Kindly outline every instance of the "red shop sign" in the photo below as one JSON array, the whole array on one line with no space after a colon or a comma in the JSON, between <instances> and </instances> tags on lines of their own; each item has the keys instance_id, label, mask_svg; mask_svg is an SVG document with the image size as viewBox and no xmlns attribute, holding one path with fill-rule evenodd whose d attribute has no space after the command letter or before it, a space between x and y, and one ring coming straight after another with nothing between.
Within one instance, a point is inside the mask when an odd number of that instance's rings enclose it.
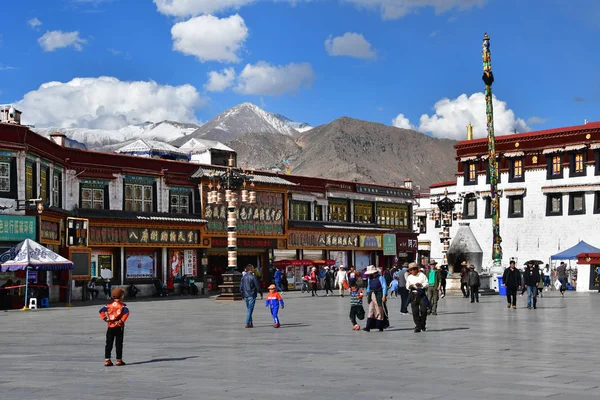
<instances>
[{"instance_id":1,"label":"red shop sign","mask_svg":"<svg viewBox=\"0 0 600 400\"><path fill-rule=\"evenodd\" d=\"M237 248L277 248L277 239L269 239L237 238ZM227 238L217 237L213 237L211 240L213 248L223 247L227 247Z\"/></svg>"}]
</instances>

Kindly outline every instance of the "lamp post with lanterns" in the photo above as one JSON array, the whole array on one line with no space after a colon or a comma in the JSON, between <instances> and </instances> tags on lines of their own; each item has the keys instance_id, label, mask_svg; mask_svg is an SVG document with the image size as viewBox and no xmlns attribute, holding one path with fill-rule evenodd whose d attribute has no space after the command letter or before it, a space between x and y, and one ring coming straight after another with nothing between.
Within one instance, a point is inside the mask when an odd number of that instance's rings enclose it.
<instances>
[{"instance_id":1,"label":"lamp post with lanterns","mask_svg":"<svg viewBox=\"0 0 600 400\"><path fill-rule=\"evenodd\" d=\"M209 205L226 203L227 207L227 241L228 263L227 271L223 275L223 283L220 287L222 292L216 300L225 301L241 300L241 296L239 292L239 282L241 278L241 274L237 269L237 240L238 198L240 198L242 203L254 204L256 201L256 194L252 180L252 175L245 173L245 171L235 168L233 157L229 157L227 171L209 177L210 181L208 187L207 202Z\"/></svg>"}]
</instances>

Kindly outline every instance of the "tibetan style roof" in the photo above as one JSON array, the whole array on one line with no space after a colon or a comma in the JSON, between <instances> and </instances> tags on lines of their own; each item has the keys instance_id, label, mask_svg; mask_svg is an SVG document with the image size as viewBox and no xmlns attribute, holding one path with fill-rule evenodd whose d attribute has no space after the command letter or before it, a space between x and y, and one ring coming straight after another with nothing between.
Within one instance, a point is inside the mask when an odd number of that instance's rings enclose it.
<instances>
[{"instance_id":1,"label":"tibetan style roof","mask_svg":"<svg viewBox=\"0 0 600 400\"><path fill-rule=\"evenodd\" d=\"M176 147L164 142L154 140L144 139L139 139L134 142L127 145L116 150L117 153L141 153L145 152L152 153L152 152L169 153L179 155L187 155L186 152L181 150Z\"/></svg>"},{"instance_id":2,"label":"tibetan style roof","mask_svg":"<svg viewBox=\"0 0 600 400\"><path fill-rule=\"evenodd\" d=\"M280 176L264 175L251 175L251 181L258 183L276 185L295 186L296 184L294 183L279 177ZM191 176L191 178L196 179L204 177L217 177L225 171L216 169L203 167L199 167Z\"/></svg>"},{"instance_id":3,"label":"tibetan style roof","mask_svg":"<svg viewBox=\"0 0 600 400\"><path fill-rule=\"evenodd\" d=\"M210 149L227 151L231 152L235 152L234 150L220 142L211 140L199 139L193 138L178 148L182 151L189 153L203 152Z\"/></svg>"}]
</instances>

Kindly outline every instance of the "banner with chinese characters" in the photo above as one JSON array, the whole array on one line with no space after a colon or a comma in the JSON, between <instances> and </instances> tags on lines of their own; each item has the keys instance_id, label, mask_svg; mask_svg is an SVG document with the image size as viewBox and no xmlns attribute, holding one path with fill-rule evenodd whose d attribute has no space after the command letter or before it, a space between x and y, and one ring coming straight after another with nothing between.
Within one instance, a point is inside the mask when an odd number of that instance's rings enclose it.
<instances>
[{"instance_id":1,"label":"banner with chinese characters","mask_svg":"<svg viewBox=\"0 0 600 400\"><path fill-rule=\"evenodd\" d=\"M418 248L418 242L417 235L414 235L414 239L413 237L403 236L399 236L398 234L397 239L397 251L400 252L417 252Z\"/></svg>"},{"instance_id":2,"label":"banner with chinese characters","mask_svg":"<svg viewBox=\"0 0 600 400\"><path fill-rule=\"evenodd\" d=\"M36 217L26 216L0 215L0 241L12 241L19 242L26 239L36 240Z\"/></svg>"},{"instance_id":3,"label":"banner with chinese characters","mask_svg":"<svg viewBox=\"0 0 600 400\"><path fill-rule=\"evenodd\" d=\"M355 234L322 233L306 232L293 232L289 234L288 241L288 248L360 248L360 236Z\"/></svg>"},{"instance_id":4,"label":"banner with chinese characters","mask_svg":"<svg viewBox=\"0 0 600 400\"><path fill-rule=\"evenodd\" d=\"M360 238L360 248L381 249L382 247L382 236L380 235L361 235Z\"/></svg>"},{"instance_id":5,"label":"banner with chinese characters","mask_svg":"<svg viewBox=\"0 0 600 400\"><path fill-rule=\"evenodd\" d=\"M184 250L184 275L194 277L198 275L197 264L197 250L193 250L187 249L189 250Z\"/></svg>"},{"instance_id":6,"label":"banner with chinese characters","mask_svg":"<svg viewBox=\"0 0 600 400\"><path fill-rule=\"evenodd\" d=\"M60 223L58 222L50 221L42 219L41 223L40 242L41 244L48 243L53 243L60 244Z\"/></svg>"},{"instance_id":7,"label":"banner with chinese characters","mask_svg":"<svg viewBox=\"0 0 600 400\"><path fill-rule=\"evenodd\" d=\"M283 194L279 193L256 192L256 204L241 203L238 196L238 207L236 208L237 222L237 233L243 233L270 235L279 235L283 234L284 228L284 211ZM206 206L204 210L204 218L208 220L207 229L210 232L225 232L227 229L227 204L224 203L219 205L214 204Z\"/></svg>"},{"instance_id":8,"label":"banner with chinese characters","mask_svg":"<svg viewBox=\"0 0 600 400\"><path fill-rule=\"evenodd\" d=\"M129 244L136 245L155 245L166 246L189 245L200 245L200 235L198 230L171 229L133 228L127 227L103 227L91 226L89 240L91 246L96 245L125 245Z\"/></svg>"},{"instance_id":9,"label":"banner with chinese characters","mask_svg":"<svg viewBox=\"0 0 600 400\"><path fill-rule=\"evenodd\" d=\"M395 256L396 254L396 235L394 234L386 234L382 236L384 241L383 247L384 245L383 253L384 255L388 255Z\"/></svg>"}]
</instances>

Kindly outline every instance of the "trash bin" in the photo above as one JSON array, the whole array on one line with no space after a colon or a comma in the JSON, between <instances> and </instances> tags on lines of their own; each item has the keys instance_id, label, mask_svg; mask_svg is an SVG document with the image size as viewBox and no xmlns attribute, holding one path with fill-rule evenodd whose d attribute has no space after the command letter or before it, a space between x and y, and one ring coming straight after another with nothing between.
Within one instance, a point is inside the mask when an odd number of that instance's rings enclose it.
<instances>
[{"instance_id":1,"label":"trash bin","mask_svg":"<svg viewBox=\"0 0 600 400\"><path fill-rule=\"evenodd\" d=\"M499 291L499 295L502 296L506 296L507 294L507 290L505 286L503 286L503 277L501 276L497 276L498 285Z\"/></svg>"}]
</instances>

